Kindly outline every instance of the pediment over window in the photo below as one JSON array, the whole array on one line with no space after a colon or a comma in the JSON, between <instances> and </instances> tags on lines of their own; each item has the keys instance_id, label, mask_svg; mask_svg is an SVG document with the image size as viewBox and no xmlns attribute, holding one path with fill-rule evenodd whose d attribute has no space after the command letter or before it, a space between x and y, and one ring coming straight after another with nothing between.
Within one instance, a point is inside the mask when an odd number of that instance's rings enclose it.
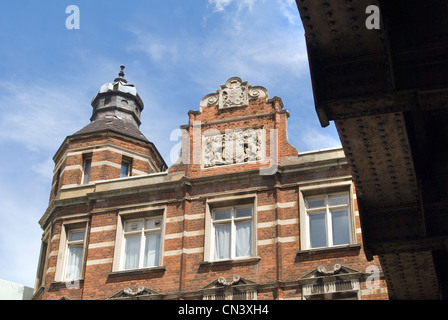
<instances>
[{"instance_id":1,"label":"pediment over window","mask_svg":"<svg viewBox=\"0 0 448 320\"><path fill-rule=\"evenodd\" d=\"M302 294L305 299L356 299L360 288L360 279L362 275L359 271L343 266L339 264L335 264L331 270L323 266L320 266L299 279L299 282L302 286Z\"/></svg>"},{"instance_id":2,"label":"pediment over window","mask_svg":"<svg viewBox=\"0 0 448 320\"><path fill-rule=\"evenodd\" d=\"M112 296L108 299L128 299L132 300L133 299L137 300L142 299L160 299L162 295L157 292L147 288L143 286L139 286L134 292L131 288L128 287L121 290L117 292Z\"/></svg>"},{"instance_id":3,"label":"pediment over window","mask_svg":"<svg viewBox=\"0 0 448 320\"><path fill-rule=\"evenodd\" d=\"M202 289L203 295L204 300L252 300L256 299L257 295L257 289L258 284L254 282L238 276L234 276L231 280L221 277L206 286Z\"/></svg>"}]
</instances>

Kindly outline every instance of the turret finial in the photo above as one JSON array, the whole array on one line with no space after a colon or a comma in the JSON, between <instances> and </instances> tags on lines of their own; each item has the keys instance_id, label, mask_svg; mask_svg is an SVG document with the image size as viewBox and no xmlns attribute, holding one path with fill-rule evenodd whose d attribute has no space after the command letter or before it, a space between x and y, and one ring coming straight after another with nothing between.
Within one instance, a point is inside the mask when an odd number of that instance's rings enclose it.
<instances>
[{"instance_id":1,"label":"turret finial","mask_svg":"<svg viewBox=\"0 0 448 320\"><path fill-rule=\"evenodd\" d=\"M123 65L120 66L121 69L118 75L119 77L115 79L115 82L120 81L126 83L127 83L126 79L123 77L125 76L124 72L125 66Z\"/></svg>"}]
</instances>

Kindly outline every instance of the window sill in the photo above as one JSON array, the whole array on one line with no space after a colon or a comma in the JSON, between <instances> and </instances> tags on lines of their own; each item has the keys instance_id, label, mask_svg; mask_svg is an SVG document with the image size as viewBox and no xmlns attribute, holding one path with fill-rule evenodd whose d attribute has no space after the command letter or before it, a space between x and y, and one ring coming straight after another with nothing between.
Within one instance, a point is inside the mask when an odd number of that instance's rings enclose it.
<instances>
[{"instance_id":1,"label":"window sill","mask_svg":"<svg viewBox=\"0 0 448 320\"><path fill-rule=\"evenodd\" d=\"M165 266L161 266L157 267L154 267L138 269L115 271L109 273L108 276L112 277L117 276L137 275L143 274L154 273L165 272L166 268Z\"/></svg>"},{"instance_id":2,"label":"window sill","mask_svg":"<svg viewBox=\"0 0 448 320\"><path fill-rule=\"evenodd\" d=\"M349 245L330 247L320 248L304 250L297 251L296 255L299 256L312 256L312 255L338 252L359 252L362 245L358 244L351 244Z\"/></svg>"},{"instance_id":3,"label":"window sill","mask_svg":"<svg viewBox=\"0 0 448 320\"><path fill-rule=\"evenodd\" d=\"M249 257L247 258L235 259L231 259L212 261L204 261L199 263L200 266L211 266L230 265L244 263L250 263L254 262L258 263L261 259L261 257Z\"/></svg>"},{"instance_id":4,"label":"window sill","mask_svg":"<svg viewBox=\"0 0 448 320\"><path fill-rule=\"evenodd\" d=\"M62 286L73 287L84 283L84 278L79 278L81 279L71 280L64 280L54 281L50 282L50 287L57 287Z\"/></svg>"}]
</instances>

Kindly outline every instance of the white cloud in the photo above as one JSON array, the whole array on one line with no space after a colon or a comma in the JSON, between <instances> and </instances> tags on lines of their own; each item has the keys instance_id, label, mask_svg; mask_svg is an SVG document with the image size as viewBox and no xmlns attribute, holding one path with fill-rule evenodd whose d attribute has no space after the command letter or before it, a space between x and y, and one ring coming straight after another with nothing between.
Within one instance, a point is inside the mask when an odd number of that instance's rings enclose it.
<instances>
[{"instance_id":1,"label":"white cloud","mask_svg":"<svg viewBox=\"0 0 448 320\"><path fill-rule=\"evenodd\" d=\"M32 194L28 194L23 190L27 187L14 187L0 183L1 204L0 213L1 222L0 227L0 278L33 287L37 267L40 244L40 239L42 232L37 222L40 216L44 212L38 212L39 207L37 199L43 193L36 190Z\"/></svg>"},{"instance_id":2,"label":"white cloud","mask_svg":"<svg viewBox=\"0 0 448 320\"><path fill-rule=\"evenodd\" d=\"M209 0L208 3L214 5L214 11L217 12L223 11L233 0Z\"/></svg>"},{"instance_id":3,"label":"white cloud","mask_svg":"<svg viewBox=\"0 0 448 320\"><path fill-rule=\"evenodd\" d=\"M287 18L288 22L292 25L298 26L301 25L301 21L298 13L298 9L295 0L277 0L278 5L279 3L280 12Z\"/></svg>"},{"instance_id":4,"label":"white cloud","mask_svg":"<svg viewBox=\"0 0 448 320\"><path fill-rule=\"evenodd\" d=\"M72 88L57 87L55 84L46 86L39 84L24 84L0 83L3 92L0 94L0 104L2 107L2 116L0 120L0 142L17 142L23 145L29 150L34 151L38 151L42 149L55 151L62 141L64 137L80 129L80 119L84 119L85 117L80 106L86 105L84 98L76 99L72 98L86 95Z\"/></svg>"},{"instance_id":5,"label":"white cloud","mask_svg":"<svg viewBox=\"0 0 448 320\"><path fill-rule=\"evenodd\" d=\"M295 140L297 141L298 145L299 152L319 150L331 148L341 147L341 143L338 137L337 132L333 124L325 128L321 128L307 124L304 121L289 123L289 136L296 136Z\"/></svg>"},{"instance_id":6,"label":"white cloud","mask_svg":"<svg viewBox=\"0 0 448 320\"><path fill-rule=\"evenodd\" d=\"M133 33L137 37L138 41L136 41L127 49L130 51L142 51L146 53L153 61L159 63L165 61L165 62L177 60L179 49L178 42L171 39L167 39L164 37L157 36L156 34L149 32L145 32L141 29L131 28L128 30Z\"/></svg>"},{"instance_id":7,"label":"white cloud","mask_svg":"<svg viewBox=\"0 0 448 320\"><path fill-rule=\"evenodd\" d=\"M223 11L233 2L237 4L237 10L239 11L246 7L250 10L251 10L254 5L256 1L257 0L235 0L237 1L231 0L209 0L208 3L214 6L214 11L217 12L221 12Z\"/></svg>"},{"instance_id":8,"label":"white cloud","mask_svg":"<svg viewBox=\"0 0 448 320\"><path fill-rule=\"evenodd\" d=\"M49 158L45 160L46 161L36 163L32 165L32 171L36 174L38 179L47 184L51 182L53 177L54 162L53 162L52 158Z\"/></svg>"},{"instance_id":9,"label":"white cloud","mask_svg":"<svg viewBox=\"0 0 448 320\"><path fill-rule=\"evenodd\" d=\"M231 76L239 76L255 85L267 86L277 84L283 81L285 85L309 73L306 47L301 28L285 23L278 25L274 23L267 24L261 17L265 16L267 10L273 9L272 4L261 5L261 2L249 1L238 2L238 6L226 13L232 23L224 18L219 20L213 28L205 28L200 35L182 36L168 32L155 36L149 30L139 29L129 30L135 35L136 39L129 47L130 52L145 52L157 66L175 72L182 70L181 76L200 85L205 88L210 88L210 83L216 83L216 88ZM209 1L220 9L227 8L232 1L224 0ZM240 10L237 8L253 8L254 13L249 10ZM297 20L299 14L296 8L296 13ZM292 8L289 14L293 14Z\"/></svg>"}]
</instances>

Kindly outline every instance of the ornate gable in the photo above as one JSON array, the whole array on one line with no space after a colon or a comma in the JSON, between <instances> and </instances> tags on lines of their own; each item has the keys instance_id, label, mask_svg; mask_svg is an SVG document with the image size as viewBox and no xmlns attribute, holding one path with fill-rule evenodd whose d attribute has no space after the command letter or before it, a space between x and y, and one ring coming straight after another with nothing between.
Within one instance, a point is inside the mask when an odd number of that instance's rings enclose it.
<instances>
[{"instance_id":1,"label":"ornate gable","mask_svg":"<svg viewBox=\"0 0 448 320\"><path fill-rule=\"evenodd\" d=\"M200 104L200 108L214 105L218 105L218 109L224 109L238 107L243 107L248 105L250 100L261 98L270 99L266 89L260 86L251 86L248 82L244 82L238 77L232 77L226 81L225 85L221 85L217 92L217 93L207 95L202 100Z\"/></svg>"}]
</instances>

